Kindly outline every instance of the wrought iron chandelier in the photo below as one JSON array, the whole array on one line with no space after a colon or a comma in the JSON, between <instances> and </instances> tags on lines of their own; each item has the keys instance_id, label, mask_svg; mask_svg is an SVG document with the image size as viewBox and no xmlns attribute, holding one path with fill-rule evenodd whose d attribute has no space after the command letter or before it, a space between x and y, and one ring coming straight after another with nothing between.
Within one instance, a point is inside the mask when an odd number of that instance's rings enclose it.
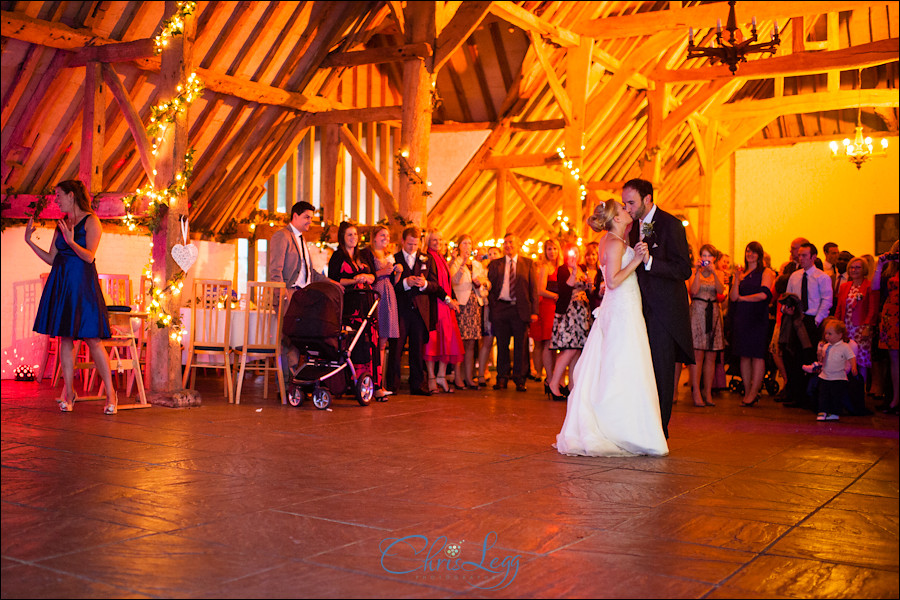
<instances>
[{"instance_id":1,"label":"wrought iron chandelier","mask_svg":"<svg viewBox=\"0 0 900 600\"><path fill-rule=\"evenodd\" d=\"M717 20L717 28L715 42L716 46L709 48L702 48L694 45L693 34L693 28L689 28L688 53L687 58L709 58L712 65L719 63L727 65L730 71L735 75L738 63L745 62L747 54L764 53L775 54L780 42L777 22L775 22L772 37L769 42L758 43L756 17L752 19L751 37L745 40L736 23L735 6L735 0L729 0L730 9L725 29L729 34L727 40L723 39L721 20Z\"/></svg>"}]
</instances>

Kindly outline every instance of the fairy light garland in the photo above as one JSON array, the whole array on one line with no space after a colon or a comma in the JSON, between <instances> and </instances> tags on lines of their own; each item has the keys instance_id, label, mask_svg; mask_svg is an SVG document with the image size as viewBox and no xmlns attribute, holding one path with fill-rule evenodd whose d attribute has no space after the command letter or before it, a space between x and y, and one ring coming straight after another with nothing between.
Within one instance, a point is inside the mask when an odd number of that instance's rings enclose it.
<instances>
[{"instance_id":1,"label":"fairy light garland","mask_svg":"<svg viewBox=\"0 0 900 600\"><path fill-rule=\"evenodd\" d=\"M409 181L415 185L424 185L431 188L432 181L426 181L420 174L422 169L418 166L413 167L408 161L409 151L405 149L399 151L395 156L395 162L397 165L399 174L406 177ZM426 189L422 193L423 196L428 197L432 195L431 191Z\"/></svg>"},{"instance_id":2,"label":"fairy light garland","mask_svg":"<svg viewBox=\"0 0 900 600\"><path fill-rule=\"evenodd\" d=\"M574 161L566 157L564 147L557 147L556 150L564 165L569 171L571 175L579 185L579 189L580 201L583 202L587 196L587 189L581 178L580 169L574 167ZM582 150L584 150L585 146L582 146Z\"/></svg>"},{"instance_id":3,"label":"fairy light garland","mask_svg":"<svg viewBox=\"0 0 900 600\"><path fill-rule=\"evenodd\" d=\"M172 16L164 21L162 31L154 38L155 48L155 53L158 54L167 46L172 37L183 34L184 30L184 21L187 16L193 13L196 8L197 3L193 1L183 1L176 3L177 10Z\"/></svg>"}]
</instances>

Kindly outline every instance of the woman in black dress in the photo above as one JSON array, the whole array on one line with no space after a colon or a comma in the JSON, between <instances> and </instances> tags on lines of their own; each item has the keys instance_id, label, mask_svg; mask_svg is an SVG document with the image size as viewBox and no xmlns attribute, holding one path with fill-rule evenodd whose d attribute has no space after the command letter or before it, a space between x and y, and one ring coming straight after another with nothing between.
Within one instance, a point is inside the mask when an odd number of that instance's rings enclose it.
<instances>
[{"instance_id":1,"label":"woman in black dress","mask_svg":"<svg viewBox=\"0 0 900 600\"><path fill-rule=\"evenodd\" d=\"M757 403L765 369L765 359L768 346L769 320L769 304L772 298L772 287L774 283L774 273L765 267L763 260L764 252L760 243L753 241L748 244L745 251L745 268L737 267L733 284L730 292L731 308L733 319L733 331L732 354L740 357L741 367L741 375L745 390L741 406L751 406Z\"/></svg>"},{"instance_id":2,"label":"woman in black dress","mask_svg":"<svg viewBox=\"0 0 900 600\"><path fill-rule=\"evenodd\" d=\"M74 372L74 339L81 339L88 345L93 361L105 388L107 399L103 412L109 416L117 412L117 396L113 387L107 355L100 341L111 337L108 314L95 263L95 257L102 231L99 219L93 211L84 184L77 180L59 182L55 189L57 202L64 215L58 222L50 249L46 252L31 239L35 229L33 219L29 219L25 229L25 241L39 257L52 267L40 299L33 330L52 337L59 337L59 355L65 386L64 397L58 401L61 412L72 412L76 398L73 386Z\"/></svg>"}]
</instances>

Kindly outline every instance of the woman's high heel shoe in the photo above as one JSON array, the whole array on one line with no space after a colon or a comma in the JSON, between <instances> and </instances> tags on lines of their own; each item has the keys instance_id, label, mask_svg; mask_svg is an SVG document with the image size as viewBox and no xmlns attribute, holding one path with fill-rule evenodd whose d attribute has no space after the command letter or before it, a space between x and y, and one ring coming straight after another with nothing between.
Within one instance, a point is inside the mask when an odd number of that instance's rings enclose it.
<instances>
[{"instance_id":1,"label":"woman's high heel shoe","mask_svg":"<svg viewBox=\"0 0 900 600\"><path fill-rule=\"evenodd\" d=\"M76 400L78 395L73 392L73 396L70 403L62 398L57 400L60 412L73 412Z\"/></svg>"},{"instance_id":2,"label":"woman's high heel shoe","mask_svg":"<svg viewBox=\"0 0 900 600\"><path fill-rule=\"evenodd\" d=\"M753 406L757 404L760 398L760 394L757 394L752 401L748 402L743 402L743 401L739 404L743 407L749 407Z\"/></svg>"},{"instance_id":3,"label":"woman's high heel shoe","mask_svg":"<svg viewBox=\"0 0 900 600\"><path fill-rule=\"evenodd\" d=\"M545 395L549 398L550 398L552 397L552 393L550 389L549 383L545 380L543 382Z\"/></svg>"},{"instance_id":4,"label":"woman's high heel shoe","mask_svg":"<svg viewBox=\"0 0 900 600\"><path fill-rule=\"evenodd\" d=\"M106 415L113 415L117 414L117 402L118 404L117 391L115 396L116 400L116 405L107 404L104 408L102 412Z\"/></svg>"},{"instance_id":5,"label":"woman's high heel shoe","mask_svg":"<svg viewBox=\"0 0 900 600\"><path fill-rule=\"evenodd\" d=\"M444 377L437 377L435 380L438 387L446 393L453 393L453 390L448 385Z\"/></svg>"}]
</instances>

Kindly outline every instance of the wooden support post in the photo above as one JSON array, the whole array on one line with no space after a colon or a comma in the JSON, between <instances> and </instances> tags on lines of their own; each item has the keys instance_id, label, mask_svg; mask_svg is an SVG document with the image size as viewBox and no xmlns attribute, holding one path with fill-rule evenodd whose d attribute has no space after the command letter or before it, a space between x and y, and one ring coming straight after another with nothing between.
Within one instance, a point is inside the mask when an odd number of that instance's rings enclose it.
<instances>
[{"instance_id":1,"label":"wooden support post","mask_svg":"<svg viewBox=\"0 0 900 600\"><path fill-rule=\"evenodd\" d=\"M660 134L665 115L666 95L666 84L662 82L656 82L647 90L648 110L648 115L645 154L642 166L642 178L652 182L656 188L660 183L660 171L662 154Z\"/></svg>"},{"instance_id":2,"label":"wooden support post","mask_svg":"<svg viewBox=\"0 0 900 600\"><path fill-rule=\"evenodd\" d=\"M571 121L567 126L564 133L566 157L573 162L573 169L581 170L583 166L583 150L587 96L593 41L589 38L582 38L578 47L573 49L567 53L567 76L566 91L571 104ZM564 197L564 213L570 217L570 225L574 234L580 237L584 231L583 203L580 193L580 183L567 173L564 173L563 181Z\"/></svg>"},{"instance_id":3,"label":"wooden support post","mask_svg":"<svg viewBox=\"0 0 900 600\"><path fill-rule=\"evenodd\" d=\"M83 117L79 177L85 185L88 191L92 196L102 191L103 181L103 147L105 139L105 91L102 75L102 65L98 62L91 62L86 65L86 73L84 89Z\"/></svg>"},{"instance_id":4,"label":"wooden support post","mask_svg":"<svg viewBox=\"0 0 900 600\"><path fill-rule=\"evenodd\" d=\"M153 327L149 338L150 384L150 402L171 405L171 394L182 389L181 344L170 337L170 329ZM185 85L192 70L192 52L196 29L196 19L192 14L184 18L184 34L173 37L162 54L159 82L159 97L168 100L177 96L177 86ZM181 270L171 257L171 250L174 245L183 243L178 218L188 213L188 200L185 194L172 200L153 238L153 278L159 281L158 286L163 287ZM184 160L188 147L188 115L185 111L177 113L174 123L168 127L156 155L156 177L154 184L157 189L163 189L175 180L175 175L183 172L185 164ZM177 296L163 302L165 310L176 314L182 304ZM175 3L167 1L165 14L169 16L175 12Z\"/></svg>"},{"instance_id":5,"label":"wooden support post","mask_svg":"<svg viewBox=\"0 0 900 600\"><path fill-rule=\"evenodd\" d=\"M366 209L364 222L370 225L375 224L374 188L370 176L366 175L365 197L364 195ZM376 123L369 123L365 125L367 154L374 162L376 145Z\"/></svg>"},{"instance_id":6,"label":"wooden support post","mask_svg":"<svg viewBox=\"0 0 900 600\"><path fill-rule=\"evenodd\" d=\"M272 174L267 178L266 192L267 190L266 199L266 205L265 207L267 211L272 212L276 210L278 197L278 178L277 174Z\"/></svg>"},{"instance_id":7,"label":"wooden support post","mask_svg":"<svg viewBox=\"0 0 900 600\"><path fill-rule=\"evenodd\" d=\"M343 173L339 173L339 157L340 151L339 130L340 126L336 124L329 124L322 127L321 154L320 197L324 221L334 224L339 224L343 207L343 194L339 195L339 191L342 187Z\"/></svg>"},{"instance_id":8,"label":"wooden support post","mask_svg":"<svg viewBox=\"0 0 900 600\"><path fill-rule=\"evenodd\" d=\"M350 165L350 209L349 218L358 223L360 219L360 191L361 187L360 168L357 159L351 155ZM354 123L347 126L356 140L360 139L361 128L359 123Z\"/></svg>"},{"instance_id":9,"label":"wooden support post","mask_svg":"<svg viewBox=\"0 0 900 600\"><path fill-rule=\"evenodd\" d=\"M411 221L424 228L427 224L427 169L433 108L432 95L435 79L422 59L413 59L404 63L403 74L403 104L401 135L401 147L406 156L409 173L401 174L398 198L400 213L407 221ZM407 4L405 11L408 30L410 34L409 43L426 42L435 38L435 2L412 2Z\"/></svg>"},{"instance_id":10,"label":"wooden support post","mask_svg":"<svg viewBox=\"0 0 900 600\"><path fill-rule=\"evenodd\" d=\"M506 205L506 190L508 173L506 169L500 169L496 171L496 194L493 218L493 223L494 239L502 238L506 232Z\"/></svg>"},{"instance_id":11,"label":"wooden support post","mask_svg":"<svg viewBox=\"0 0 900 600\"><path fill-rule=\"evenodd\" d=\"M293 205L297 200L298 159L298 152L295 146L290 154L286 166L287 174L286 179L285 202L285 212L289 214Z\"/></svg>"}]
</instances>

